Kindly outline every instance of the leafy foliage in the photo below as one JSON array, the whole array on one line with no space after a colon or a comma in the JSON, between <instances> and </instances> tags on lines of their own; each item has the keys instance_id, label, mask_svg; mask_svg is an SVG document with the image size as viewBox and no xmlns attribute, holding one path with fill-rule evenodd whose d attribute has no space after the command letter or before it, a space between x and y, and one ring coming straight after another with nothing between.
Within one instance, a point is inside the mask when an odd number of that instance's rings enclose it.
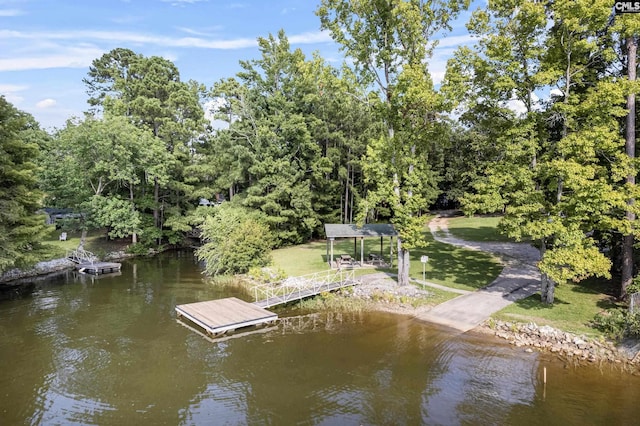
<instances>
[{"instance_id":1,"label":"leafy foliage","mask_svg":"<svg viewBox=\"0 0 640 426\"><path fill-rule=\"evenodd\" d=\"M620 340L626 337L631 337L636 338L640 337L640 312L636 312L632 313L625 309L619 308L615 308L598 313L594 318L592 322L593 326L604 333L608 337L614 340Z\"/></svg>"},{"instance_id":2,"label":"leafy foliage","mask_svg":"<svg viewBox=\"0 0 640 426\"><path fill-rule=\"evenodd\" d=\"M267 265L271 261L270 253L272 238L264 216L230 204L226 204L216 208L215 214L206 218L201 227L202 237L206 243L196 250L196 256L205 263L205 272L210 275L246 273L253 267L259 267Z\"/></svg>"},{"instance_id":3,"label":"leafy foliage","mask_svg":"<svg viewBox=\"0 0 640 426\"><path fill-rule=\"evenodd\" d=\"M35 162L39 152L38 144L32 138L42 143L47 136L39 130L32 117L16 109L4 97L0 95L0 273L14 266L23 266L36 262L39 258L40 243L49 232L44 222L44 215L36 214L41 205L42 194L37 188L37 166Z\"/></svg>"}]
</instances>

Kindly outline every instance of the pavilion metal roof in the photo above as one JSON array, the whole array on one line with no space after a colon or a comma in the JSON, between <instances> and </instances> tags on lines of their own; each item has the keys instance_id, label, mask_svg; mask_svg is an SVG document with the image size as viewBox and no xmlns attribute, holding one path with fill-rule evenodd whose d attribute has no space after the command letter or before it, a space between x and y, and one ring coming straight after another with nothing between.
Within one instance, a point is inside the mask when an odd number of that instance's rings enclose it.
<instances>
[{"instance_id":1,"label":"pavilion metal roof","mask_svg":"<svg viewBox=\"0 0 640 426\"><path fill-rule=\"evenodd\" d=\"M356 224L325 224L325 233L327 238L342 238L365 237L376 237L397 236L397 233L392 224L366 224L359 228Z\"/></svg>"}]
</instances>

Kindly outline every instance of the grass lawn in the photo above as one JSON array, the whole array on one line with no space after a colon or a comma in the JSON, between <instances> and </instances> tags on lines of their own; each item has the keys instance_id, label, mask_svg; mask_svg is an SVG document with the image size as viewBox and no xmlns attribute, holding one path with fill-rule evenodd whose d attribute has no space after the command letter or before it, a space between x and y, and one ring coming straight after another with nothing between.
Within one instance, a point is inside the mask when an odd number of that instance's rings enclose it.
<instances>
[{"instance_id":1,"label":"grass lawn","mask_svg":"<svg viewBox=\"0 0 640 426\"><path fill-rule=\"evenodd\" d=\"M494 315L494 318L506 321L528 322L532 321L539 325L546 325L569 332L591 336L602 336L601 332L589 326L590 322L598 312L618 306L613 297L614 290L608 282L595 279L576 284L564 284L556 287L554 304L550 306L541 303L539 293L514 303Z\"/></svg>"},{"instance_id":2,"label":"grass lawn","mask_svg":"<svg viewBox=\"0 0 640 426\"><path fill-rule=\"evenodd\" d=\"M67 241L60 241L59 238L62 231L53 229L48 238L42 241L45 246L45 254L43 260L48 260L65 257L67 251L72 250L77 248L80 242L80 232L67 232ZM108 240L106 237L106 231L102 230L93 230L88 233L85 245L85 249L101 257L110 252L122 250L130 243L117 240Z\"/></svg>"},{"instance_id":3,"label":"grass lawn","mask_svg":"<svg viewBox=\"0 0 640 426\"><path fill-rule=\"evenodd\" d=\"M448 228L452 235L458 238L469 241L488 242L506 242L513 241L506 236L499 233L497 226L502 217L496 216L475 216L471 217L459 217L453 218L448 221Z\"/></svg>"},{"instance_id":4,"label":"grass lawn","mask_svg":"<svg viewBox=\"0 0 640 426\"><path fill-rule=\"evenodd\" d=\"M429 256L429 260L426 266L426 280L439 284L459 289L472 290L484 287L492 281L501 272L501 267L494 257L484 253L462 249L434 241L430 233L425 233L428 243L428 248L411 251L410 272L410 278L422 279L422 264L419 260L423 254ZM288 276L297 276L328 269L327 250L326 241L318 241L306 244L275 250L272 253L274 264L285 271ZM355 254L353 239L342 239L334 241L334 257L345 253L360 259L360 241L357 242L357 253ZM380 254L380 240L376 238L365 239L365 256L371 253ZM395 239L394 241L394 267L390 269L372 268L356 269L358 275L373 273L378 271L397 272L397 259L395 255ZM389 255L389 238L384 238L382 252L386 259Z\"/></svg>"},{"instance_id":5,"label":"grass lawn","mask_svg":"<svg viewBox=\"0 0 640 426\"><path fill-rule=\"evenodd\" d=\"M518 301L495 314L494 318L506 321L525 322L534 322L539 325L546 325L569 332L594 336L602 336L601 332L593 328L589 324L596 314L605 309L613 308L617 306L612 296L615 292L610 283L600 279L594 279L579 283L564 284L556 287L555 302L551 307L541 303L539 293L522 300ZM449 220L449 229L453 235L459 238L471 241L510 241L504 236L498 233L497 227L500 217L460 217Z\"/></svg>"}]
</instances>

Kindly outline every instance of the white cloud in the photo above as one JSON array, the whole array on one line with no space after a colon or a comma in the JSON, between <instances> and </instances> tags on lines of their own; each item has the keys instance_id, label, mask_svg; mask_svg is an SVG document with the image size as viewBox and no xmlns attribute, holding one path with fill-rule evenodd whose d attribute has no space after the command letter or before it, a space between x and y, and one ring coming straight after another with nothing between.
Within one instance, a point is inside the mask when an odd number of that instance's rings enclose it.
<instances>
[{"instance_id":1,"label":"white cloud","mask_svg":"<svg viewBox=\"0 0 640 426\"><path fill-rule=\"evenodd\" d=\"M94 59L101 56L105 53L102 49L92 48L74 48L62 49L56 54L50 55L4 58L0 58L0 72L5 71L18 71L34 69L69 68L81 68L88 67Z\"/></svg>"},{"instance_id":2,"label":"white cloud","mask_svg":"<svg viewBox=\"0 0 640 426\"><path fill-rule=\"evenodd\" d=\"M327 31L317 31L315 32L308 32L296 35L288 36L288 39L291 44L309 44L318 43L333 42L330 33Z\"/></svg>"},{"instance_id":3,"label":"white cloud","mask_svg":"<svg viewBox=\"0 0 640 426\"><path fill-rule=\"evenodd\" d=\"M476 42L477 38L475 38L470 35L466 34L467 35L452 36L444 37L438 40L438 44L436 49L450 47L457 47L461 45L470 44Z\"/></svg>"},{"instance_id":4,"label":"white cloud","mask_svg":"<svg viewBox=\"0 0 640 426\"><path fill-rule=\"evenodd\" d=\"M523 101L516 99L515 94L508 102L504 103L504 107L505 106L519 115L524 115L527 111L525 103ZM531 93L530 97L534 110L538 108L540 105L539 103L540 99L535 93Z\"/></svg>"},{"instance_id":5,"label":"white cloud","mask_svg":"<svg viewBox=\"0 0 640 426\"><path fill-rule=\"evenodd\" d=\"M12 93L16 92L23 91L29 88L28 86L24 85L23 85L22 85L0 84L0 93L6 94L8 93Z\"/></svg>"},{"instance_id":6,"label":"white cloud","mask_svg":"<svg viewBox=\"0 0 640 426\"><path fill-rule=\"evenodd\" d=\"M7 30L0 30L0 41L5 41L10 45L18 45L17 41L24 40L30 41L21 52L30 51L28 55L22 56L16 51L10 52L4 51L5 58L0 58L0 71L16 71L32 69L71 68L81 68L89 66L93 60L108 51L107 47L102 49L86 42L102 43L106 42L122 45L133 44L162 46L164 48L195 48L219 50L228 50L250 48L257 46L257 41L253 38L240 38L225 40L196 37L173 37L131 32L82 30L76 31L29 32ZM328 32L324 31L318 31L289 36L289 40L292 45L331 42L332 40ZM60 42L81 40L85 43L71 47L60 45Z\"/></svg>"},{"instance_id":7,"label":"white cloud","mask_svg":"<svg viewBox=\"0 0 640 426\"><path fill-rule=\"evenodd\" d=\"M23 15L25 14L22 10L16 9L0 9L0 17L13 17Z\"/></svg>"},{"instance_id":8,"label":"white cloud","mask_svg":"<svg viewBox=\"0 0 640 426\"><path fill-rule=\"evenodd\" d=\"M0 95L3 95L7 101L14 105L20 104L25 98L18 93L29 89L29 86L23 85L0 84Z\"/></svg>"},{"instance_id":9,"label":"white cloud","mask_svg":"<svg viewBox=\"0 0 640 426\"><path fill-rule=\"evenodd\" d=\"M53 107L57 104L56 100L49 98L40 101L36 103L36 107L40 109L52 108Z\"/></svg>"},{"instance_id":10,"label":"white cloud","mask_svg":"<svg viewBox=\"0 0 640 426\"><path fill-rule=\"evenodd\" d=\"M215 26L201 30L196 30L191 28L185 27L174 27L178 30L186 33L192 35L204 37L213 37L214 33L218 33L225 28L222 26Z\"/></svg>"},{"instance_id":11,"label":"white cloud","mask_svg":"<svg viewBox=\"0 0 640 426\"><path fill-rule=\"evenodd\" d=\"M557 88L554 88L550 90L549 95L553 97L562 97L564 96L564 92L561 90Z\"/></svg>"}]
</instances>

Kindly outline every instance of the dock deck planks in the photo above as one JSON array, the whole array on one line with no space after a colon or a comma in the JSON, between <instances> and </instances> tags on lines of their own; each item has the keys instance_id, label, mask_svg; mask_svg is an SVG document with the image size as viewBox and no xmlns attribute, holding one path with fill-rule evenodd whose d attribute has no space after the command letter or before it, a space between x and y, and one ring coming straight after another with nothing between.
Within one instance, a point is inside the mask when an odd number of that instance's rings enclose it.
<instances>
[{"instance_id":1,"label":"dock deck planks","mask_svg":"<svg viewBox=\"0 0 640 426\"><path fill-rule=\"evenodd\" d=\"M198 325L210 334L215 335L239 328L275 321L277 319L277 315L252 303L246 302L234 297L222 299L179 305L175 307L177 315L185 318Z\"/></svg>"}]
</instances>

